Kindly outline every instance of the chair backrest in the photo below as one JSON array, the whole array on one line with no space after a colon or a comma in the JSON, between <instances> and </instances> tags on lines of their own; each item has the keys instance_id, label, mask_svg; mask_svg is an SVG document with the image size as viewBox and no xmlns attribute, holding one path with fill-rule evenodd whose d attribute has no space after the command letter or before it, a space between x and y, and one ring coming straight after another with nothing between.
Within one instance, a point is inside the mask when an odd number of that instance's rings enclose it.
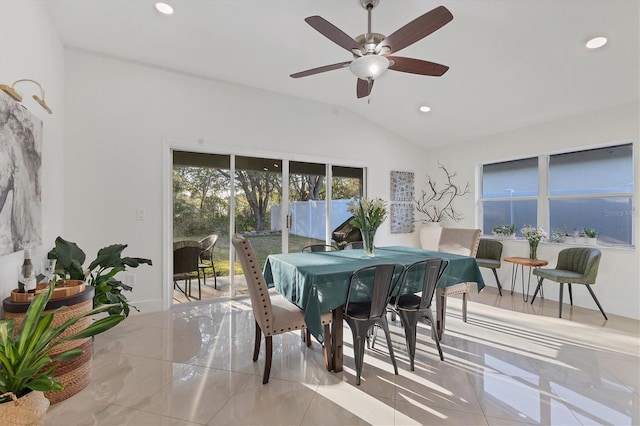
<instances>
[{"instance_id":1,"label":"chair backrest","mask_svg":"<svg viewBox=\"0 0 640 426\"><path fill-rule=\"evenodd\" d=\"M451 228L442 228L438 247L438 251L467 256L476 257L480 237L481 229Z\"/></svg>"},{"instance_id":2,"label":"chair backrest","mask_svg":"<svg viewBox=\"0 0 640 426\"><path fill-rule=\"evenodd\" d=\"M201 260L208 260L212 262L213 250L218 239L219 238L217 234L211 234L200 241L200 246L201 244L202 249L200 257Z\"/></svg>"},{"instance_id":3,"label":"chair backrest","mask_svg":"<svg viewBox=\"0 0 640 426\"><path fill-rule=\"evenodd\" d=\"M350 243L344 246L344 249L362 249L364 248L364 244L363 241L355 241Z\"/></svg>"},{"instance_id":4,"label":"chair backrest","mask_svg":"<svg viewBox=\"0 0 640 426\"><path fill-rule=\"evenodd\" d=\"M254 316L265 336L273 335L273 314L272 307L267 285L262 271L250 241L239 235L232 236L232 243L235 249L243 270L250 296Z\"/></svg>"},{"instance_id":5,"label":"chair backrest","mask_svg":"<svg viewBox=\"0 0 640 426\"><path fill-rule=\"evenodd\" d=\"M380 317L386 313L386 307L396 285L399 281L404 270L404 266L399 264L380 264L362 268L357 270L352 274L349 286L347 300L345 306L345 314L350 315L350 305L357 306L359 313L363 304L369 304L368 311L368 319Z\"/></svg>"},{"instance_id":6,"label":"chair backrest","mask_svg":"<svg viewBox=\"0 0 640 426\"><path fill-rule=\"evenodd\" d=\"M402 275L402 279L398 285L398 291L394 293L398 295L411 294L421 292L419 309L421 310L430 308L431 304L438 280L449 265L449 261L445 259L435 258L418 261L406 267ZM401 298L395 298L396 302Z\"/></svg>"},{"instance_id":7,"label":"chair backrest","mask_svg":"<svg viewBox=\"0 0 640 426\"><path fill-rule=\"evenodd\" d=\"M587 284L594 284L596 280L599 264L601 257L601 252L598 248L576 247L561 250L558 255L558 260L556 269L571 271L581 274L580 283Z\"/></svg>"},{"instance_id":8,"label":"chair backrest","mask_svg":"<svg viewBox=\"0 0 640 426\"><path fill-rule=\"evenodd\" d=\"M485 238L480 238L476 255L476 258L483 259L490 259L500 261L501 259L503 248L503 244L499 241L493 239Z\"/></svg>"},{"instance_id":9,"label":"chair backrest","mask_svg":"<svg viewBox=\"0 0 640 426\"><path fill-rule=\"evenodd\" d=\"M333 251L337 251L337 249L335 246L322 244L311 244L313 245L309 245L302 248L302 252L320 252Z\"/></svg>"},{"instance_id":10,"label":"chair backrest","mask_svg":"<svg viewBox=\"0 0 640 426\"><path fill-rule=\"evenodd\" d=\"M174 250L173 255L173 273L178 274L198 271L200 248L199 246L183 246Z\"/></svg>"}]
</instances>

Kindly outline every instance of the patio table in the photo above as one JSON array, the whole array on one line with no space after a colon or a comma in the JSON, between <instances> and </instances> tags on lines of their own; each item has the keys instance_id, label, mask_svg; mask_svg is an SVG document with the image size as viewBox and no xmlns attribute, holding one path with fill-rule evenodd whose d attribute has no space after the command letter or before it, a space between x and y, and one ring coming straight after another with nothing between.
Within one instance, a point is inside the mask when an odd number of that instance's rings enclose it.
<instances>
[{"instance_id":1,"label":"patio table","mask_svg":"<svg viewBox=\"0 0 640 426\"><path fill-rule=\"evenodd\" d=\"M264 268L264 276L268 286L274 286L279 293L304 310L305 321L310 332L322 343L325 339L321 322L321 313L333 312L331 347L332 359L327 360L327 367L337 372L342 370L342 322L343 306L346 301L349 282L353 272L363 267L387 263L398 263L406 266L418 261L431 258L443 258L449 260L449 265L438 282L437 288L442 288L463 282L477 282L479 292L484 286L482 276L474 258L466 256L401 246L376 247L374 257L365 257L361 249L326 252L278 254L268 256ZM444 316L444 306L436 305L436 310L441 309Z\"/></svg>"}]
</instances>

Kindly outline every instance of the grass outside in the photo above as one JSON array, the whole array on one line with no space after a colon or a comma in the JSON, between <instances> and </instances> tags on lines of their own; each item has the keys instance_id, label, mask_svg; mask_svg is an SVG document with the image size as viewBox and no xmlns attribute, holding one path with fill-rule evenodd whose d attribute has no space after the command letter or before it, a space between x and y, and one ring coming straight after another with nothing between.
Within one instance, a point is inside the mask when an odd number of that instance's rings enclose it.
<instances>
[{"instance_id":1,"label":"grass outside","mask_svg":"<svg viewBox=\"0 0 640 426\"><path fill-rule=\"evenodd\" d=\"M281 233L276 234L250 235L245 236L251 243L261 266L263 266L268 255L281 253ZM213 251L213 257L217 276L228 276L230 271L229 258L230 243L228 235L220 235ZM300 252L304 246L311 244L324 244L324 241L289 234L289 252ZM207 235L196 235L187 237L177 237L174 241L191 240L200 241ZM238 275L243 273L241 266L237 261L234 266L234 273ZM205 272L207 276L211 276L213 272L211 268L207 268Z\"/></svg>"}]
</instances>

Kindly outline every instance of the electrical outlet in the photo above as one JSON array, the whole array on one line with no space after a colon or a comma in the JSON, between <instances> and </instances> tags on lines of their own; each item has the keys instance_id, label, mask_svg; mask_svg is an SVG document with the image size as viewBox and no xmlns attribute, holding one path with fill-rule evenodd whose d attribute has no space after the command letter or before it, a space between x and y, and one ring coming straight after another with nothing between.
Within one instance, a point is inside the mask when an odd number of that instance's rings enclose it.
<instances>
[{"instance_id":1,"label":"electrical outlet","mask_svg":"<svg viewBox=\"0 0 640 426\"><path fill-rule=\"evenodd\" d=\"M143 208L140 208L136 209L136 220L139 221L144 221L145 219L145 209Z\"/></svg>"}]
</instances>

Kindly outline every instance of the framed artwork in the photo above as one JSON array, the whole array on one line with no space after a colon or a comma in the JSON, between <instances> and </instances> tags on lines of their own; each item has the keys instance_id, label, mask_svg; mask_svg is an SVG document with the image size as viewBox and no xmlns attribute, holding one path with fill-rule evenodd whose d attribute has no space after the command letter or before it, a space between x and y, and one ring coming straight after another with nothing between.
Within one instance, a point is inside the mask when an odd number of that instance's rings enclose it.
<instances>
[{"instance_id":1,"label":"framed artwork","mask_svg":"<svg viewBox=\"0 0 640 426\"><path fill-rule=\"evenodd\" d=\"M390 211L390 220L391 232L392 234L405 233L412 233L414 230L414 212L413 205L408 203L392 203Z\"/></svg>"},{"instance_id":2,"label":"framed artwork","mask_svg":"<svg viewBox=\"0 0 640 426\"><path fill-rule=\"evenodd\" d=\"M0 256L43 244L42 243L41 180L42 170L41 155L42 133L42 122L17 102L4 93L0 91Z\"/></svg>"},{"instance_id":3,"label":"framed artwork","mask_svg":"<svg viewBox=\"0 0 640 426\"><path fill-rule=\"evenodd\" d=\"M391 192L390 197L391 201L412 201L414 197L414 172L392 171L390 173L390 188Z\"/></svg>"}]
</instances>

